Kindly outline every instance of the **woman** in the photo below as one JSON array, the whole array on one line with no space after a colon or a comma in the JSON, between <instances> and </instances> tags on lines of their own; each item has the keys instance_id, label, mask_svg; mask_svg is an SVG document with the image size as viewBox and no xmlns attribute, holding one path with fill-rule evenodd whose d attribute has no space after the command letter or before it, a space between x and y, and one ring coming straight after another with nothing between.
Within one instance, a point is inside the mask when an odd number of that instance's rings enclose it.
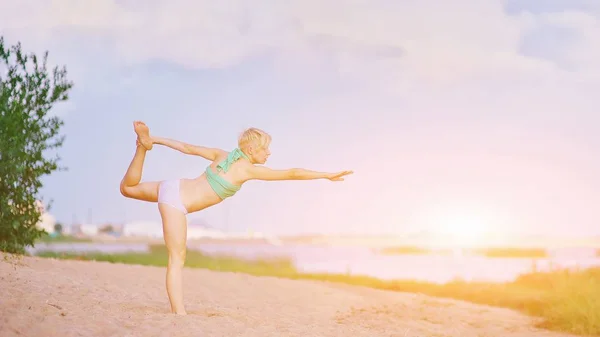
<instances>
[{"instance_id":1,"label":"woman","mask_svg":"<svg viewBox=\"0 0 600 337\"><path fill-rule=\"evenodd\" d=\"M297 168L282 170L275 170L254 164L264 164L270 154L269 147L272 138L264 131L254 128L246 129L238 139L238 147L230 152L219 149L193 145L166 138L150 136L149 129L142 121L135 121L133 126L138 137L136 152L120 185L122 195L129 198L151 202L157 202L162 221L164 238L169 256L166 279L166 287L171 306L171 312L184 316L186 312L183 304L182 287L182 274L186 253L187 220L186 214L199 211L219 203L224 199L233 196L247 180L293 180L326 179L333 181L342 181L344 176L354 172L344 171L333 173L318 172ZM200 156L212 162L199 177L192 179L180 179L155 182L140 182L146 152L152 149L153 144L163 145L187 154Z\"/></svg>"}]
</instances>

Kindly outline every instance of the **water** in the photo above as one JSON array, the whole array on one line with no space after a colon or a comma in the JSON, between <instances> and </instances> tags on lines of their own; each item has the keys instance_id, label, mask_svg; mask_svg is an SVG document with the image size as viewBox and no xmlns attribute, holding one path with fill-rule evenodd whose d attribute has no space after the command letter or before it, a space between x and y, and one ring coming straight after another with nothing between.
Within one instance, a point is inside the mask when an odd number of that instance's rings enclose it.
<instances>
[{"instance_id":1,"label":"water","mask_svg":"<svg viewBox=\"0 0 600 337\"><path fill-rule=\"evenodd\" d=\"M551 250L548 258L488 258L483 256L455 255L382 255L369 247L326 247L299 245L277 246L262 244L250 244L233 246L217 244L202 244L189 249L197 249L210 254L220 254L224 253L246 258L253 258L278 256L289 257L300 271L314 273L337 273L370 276L385 280L398 279L409 279L439 283L460 279L471 281L503 282L512 281L521 274L531 272L534 265L537 270L549 270L553 268L583 268L600 265L600 258L596 257L594 248L563 249Z\"/></svg>"},{"instance_id":2,"label":"water","mask_svg":"<svg viewBox=\"0 0 600 337\"><path fill-rule=\"evenodd\" d=\"M78 242L64 242L62 243L38 243L33 247L28 247L27 252L33 255L39 252L46 251L50 251L60 253L65 252L92 253L92 252L112 254L117 253L126 253L130 252L145 253L150 252L149 245L145 243L100 243Z\"/></svg>"},{"instance_id":3,"label":"water","mask_svg":"<svg viewBox=\"0 0 600 337\"><path fill-rule=\"evenodd\" d=\"M600 258L596 257L594 248L575 248L551 250L549 258L491 258L456 254L452 255L382 255L367 247L334 247L299 245L286 245L280 246L265 244L233 244L203 243L190 245L189 250L196 250L209 254L226 254L250 259L280 257L290 258L299 271L314 273L338 273L354 275L365 275L387 280L394 279L408 279L438 283L442 283L458 279L470 281L504 282L513 280L520 274L530 272L535 264L537 270L549 270L553 268L583 268L600 265ZM143 243L57 243L36 245L35 249L30 249L31 254L40 250L90 252L95 251L107 253L132 252L148 252L148 245Z\"/></svg>"}]
</instances>

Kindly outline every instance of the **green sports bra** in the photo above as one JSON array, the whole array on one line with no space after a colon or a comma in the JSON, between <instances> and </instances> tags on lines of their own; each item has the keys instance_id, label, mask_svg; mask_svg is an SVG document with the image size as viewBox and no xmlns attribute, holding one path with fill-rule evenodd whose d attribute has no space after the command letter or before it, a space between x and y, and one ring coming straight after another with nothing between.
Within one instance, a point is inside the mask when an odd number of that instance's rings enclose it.
<instances>
[{"instance_id":1,"label":"green sports bra","mask_svg":"<svg viewBox=\"0 0 600 337\"><path fill-rule=\"evenodd\" d=\"M249 158L238 148L236 148L228 154L227 158L217 165L217 172L213 171L210 165L206 168L206 175L208 182L212 188L217 194L222 199L233 196L236 192L240 190L241 186L233 184L227 181L216 173L221 172L228 172L232 164L239 159L243 157L249 160Z\"/></svg>"}]
</instances>

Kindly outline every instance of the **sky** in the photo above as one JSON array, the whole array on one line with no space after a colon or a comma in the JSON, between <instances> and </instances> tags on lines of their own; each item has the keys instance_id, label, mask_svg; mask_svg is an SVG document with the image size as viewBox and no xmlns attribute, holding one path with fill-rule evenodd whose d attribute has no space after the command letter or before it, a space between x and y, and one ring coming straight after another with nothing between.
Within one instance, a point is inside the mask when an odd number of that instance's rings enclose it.
<instances>
[{"instance_id":1,"label":"sky","mask_svg":"<svg viewBox=\"0 0 600 337\"><path fill-rule=\"evenodd\" d=\"M234 149L240 131L253 125L272 134L270 168L298 167L322 171L355 170L344 182L315 181L249 182L235 196L214 207L188 215L189 223L201 221L225 232L253 230L274 234L395 234L425 230L441 232L486 232L567 235L600 235L600 135L596 132L600 117L600 2L595 0L526 0L288 1L153 1L109 0L102 1L46 0L0 1L0 33L10 45L20 41L25 50L39 53L48 50L50 65L65 65L74 84L69 101L53 107L52 113L63 117L66 140L59 153L66 170L43 178L42 200L52 200L51 212L61 223L161 221L156 205L122 197L118 187L135 150L134 120L144 120L153 134L205 146ZM158 145L146 157L143 181L197 177L209 163L200 157L188 156Z\"/></svg>"}]
</instances>

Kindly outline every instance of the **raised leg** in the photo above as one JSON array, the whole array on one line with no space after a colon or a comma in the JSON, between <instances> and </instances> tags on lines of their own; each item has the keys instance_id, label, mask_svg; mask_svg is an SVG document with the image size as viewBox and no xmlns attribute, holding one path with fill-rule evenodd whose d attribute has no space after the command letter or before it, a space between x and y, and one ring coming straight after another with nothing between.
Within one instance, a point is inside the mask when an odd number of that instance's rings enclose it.
<instances>
[{"instance_id":1,"label":"raised leg","mask_svg":"<svg viewBox=\"0 0 600 337\"><path fill-rule=\"evenodd\" d=\"M147 150L141 140L144 137L149 136L147 126L141 122L134 122L134 128L138 136L136 151L134 156L120 184L120 191L122 195L126 197L145 201L154 202L158 201L158 188L159 182L148 182L140 183L142 176L143 166Z\"/></svg>"},{"instance_id":2,"label":"raised leg","mask_svg":"<svg viewBox=\"0 0 600 337\"><path fill-rule=\"evenodd\" d=\"M166 287L171 307L171 312L180 315L187 315L183 303L182 274L186 256L187 228L187 218L182 212L168 205L162 203L158 205L162 220L163 226L163 234L168 253L168 263L166 275Z\"/></svg>"}]
</instances>

